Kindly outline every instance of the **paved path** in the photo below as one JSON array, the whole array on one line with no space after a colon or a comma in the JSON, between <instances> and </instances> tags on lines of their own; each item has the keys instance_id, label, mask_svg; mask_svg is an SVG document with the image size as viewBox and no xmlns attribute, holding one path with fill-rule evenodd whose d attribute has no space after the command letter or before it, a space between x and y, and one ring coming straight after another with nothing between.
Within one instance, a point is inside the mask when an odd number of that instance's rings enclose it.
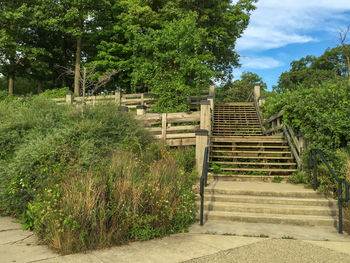
<instances>
[{"instance_id":1,"label":"paved path","mask_svg":"<svg viewBox=\"0 0 350 263\"><path fill-rule=\"evenodd\" d=\"M0 263L15 262L35 262L54 263L58 262L67 263L71 262L77 263L82 262L86 263L95 262L99 263L116 262L120 263L129 262L199 262L270 262L296 262L300 263L315 262L350 263L350 238L346 235L337 241L307 240L295 240L252 237L212 234L204 234L195 231L185 234L179 234L145 242L133 242L128 245L73 255L61 256L43 245L39 244L37 239L30 231L23 231L18 223L13 223L13 220L7 217L0 217Z\"/></svg>"}]
</instances>

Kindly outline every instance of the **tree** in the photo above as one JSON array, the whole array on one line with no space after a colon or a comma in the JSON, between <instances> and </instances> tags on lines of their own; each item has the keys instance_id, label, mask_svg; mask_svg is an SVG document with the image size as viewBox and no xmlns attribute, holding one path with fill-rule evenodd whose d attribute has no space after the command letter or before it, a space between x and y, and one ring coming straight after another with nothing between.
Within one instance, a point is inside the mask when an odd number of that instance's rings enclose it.
<instances>
[{"instance_id":1,"label":"tree","mask_svg":"<svg viewBox=\"0 0 350 263\"><path fill-rule=\"evenodd\" d=\"M104 4L96 0L82 0L78 1L64 0L59 1L47 0L40 0L34 7L36 18L41 21L41 25L50 30L60 32L66 36L74 38L76 43L75 60L74 91L76 95L80 95L80 78L79 80L80 72L80 67L82 56L82 52L83 39L85 35L90 34L93 30L90 26L90 22L94 20L95 11L100 4ZM50 9L50 13L46 11Z\"/></svg>"},{"instance_id":2,"label":"tree","mask_svg":"<svg viewBox=\"0 0 350 263\"><path fill-rule=\"evenodd\" d=\"M348 26L345 30L341 30L339 33L339 39L342 49L342 55L344 59L345 57L347 68L348 80L350 83L350 50L349 45L346 44L348 36L350 32L350 26Z\"/></svg>"},{"instance_id":3,"label":"tree","mask_svg":"<svg viewBox=\"0 0 350 263\"><path fill-rule=\"evenodd\" d=\"M138 87L146 87L149 91L159 96L155 106L155 110L164 112L177 111L185 111L189 110L189 95L199 95L202 89L209 87L210 79L213 75L211 69L202 62L211 59L209 52L205 52L201 50L203 43L202 35L204 30L196 27L197 14L193 12L167 23L160 29L148 29L147 34L141 34L135 37L134 55L133 58L134 68L132 75L133 86Z\"/></svg>"},{"instance_id":4,"label":"tree","mask_svg":"<svg viewBox=\"0 0 350 263\"><path fill-rule=\"evenodd\" d=\"M328 81L339 81L348 75L348 68L344 54L350 51L350 45L346 45L342 46L338 46L332 49L328 48L320 57L308 56L299 60L291 62L291 69L288 71L281 74L278 81L278 86L273 88L277 91L281 92L297 90L299 87L309 87Z\"/></svg>"},{"instance_id":5,"label":"tree","mask_svg":"<svg viewBox=\"0 0 350 263\"><path fill-rule=\"evenodd\" d=\"M14 94L14 80L15 76L18 71L23 71L24 66L25 62L25 49L22 43L23 38L27 30L25 27L28 15L28 11L27 6L23 1L13 0L1 1L1 6L0 24L2 25L0 29L0 61L1 71L8 79L8 90L10 94Z\"/></svg>"},{"instance_id":6,"label":"tree","mask_svg":"<svg viewBox=\"0 0 350 263\"><path fill-rule=\"evenodd\" d=\"M255 85L260 85L261 89L265 90L267 87L266 83L256 74L251 72L243 72L240 79L234 81L230 80L228 81L218 89L218 100L225 102L245 102L249 96L253 89Z\"/></svg>"}]
</instances>

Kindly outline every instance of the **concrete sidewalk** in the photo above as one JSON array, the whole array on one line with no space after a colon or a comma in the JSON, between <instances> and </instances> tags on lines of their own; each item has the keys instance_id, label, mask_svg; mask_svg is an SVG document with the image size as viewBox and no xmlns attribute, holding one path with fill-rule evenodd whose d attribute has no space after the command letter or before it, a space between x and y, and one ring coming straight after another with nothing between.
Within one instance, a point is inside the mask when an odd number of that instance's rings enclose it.
<instances>
[{"instance_id":1,"label":"concrete sidewalk","mask_svg":"<svg viewBox=\"0 0 350 263\"><path fill-rule=\"evenodd\" d=\"M66 263L91 262L116 262L120 263L129 262L199 262L298 262L333 262L350 263L350 238L343 236L337 241L278 239L215 234L205 234L194 231L184 234L178 234L145 242L134 242L127 245L72 255L61 256L43 245L38 244L38 240L31 232L21 230L21 226L8 217L0 217L0 263L15 262L43 262L47 263L62 262Z\"/></svg>"}]
</instances>

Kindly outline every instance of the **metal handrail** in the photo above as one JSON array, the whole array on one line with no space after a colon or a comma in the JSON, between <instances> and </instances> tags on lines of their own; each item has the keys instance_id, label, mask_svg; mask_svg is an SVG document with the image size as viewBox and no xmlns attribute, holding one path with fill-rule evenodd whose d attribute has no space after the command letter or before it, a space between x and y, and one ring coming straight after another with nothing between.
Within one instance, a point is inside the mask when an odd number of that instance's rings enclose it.
<instances>
[{"instance_id":1,"label":"metal handrail","mask_svg":"<svg viewBox=\"0 0 350 263\"><path fill-rule=\"evenodd\" d=\"M209 153L208 146L206 147L205 147L203 163L203 167L202 174L200 180L200 195L201 199L200 216L200 225L203 226L203 219L204 201L204 187L208 186L207 185L208 164L208 151Z\"/></svg>"},{"instance_id":2,"label":"metal handrail","mask_svg":"<svg viewBox=\"0 0 350 263\"><path fill-rule=\"evenodd\" d=\"M343 225L342 210L343 202L345 202L349 201L349 183L344 179L339 178L332 169L322 153L319 149L312 149L310 152L310 163L313 162L313 189L316 190L318 185L317 176L317 153L321 158L323 162L327 167L333 177L338 183L338 200L339 216L339 220L338 231L341 235L343 232ZM343 184L345 188L345 197L343 197Z\"/></svg>"}]
</instances>

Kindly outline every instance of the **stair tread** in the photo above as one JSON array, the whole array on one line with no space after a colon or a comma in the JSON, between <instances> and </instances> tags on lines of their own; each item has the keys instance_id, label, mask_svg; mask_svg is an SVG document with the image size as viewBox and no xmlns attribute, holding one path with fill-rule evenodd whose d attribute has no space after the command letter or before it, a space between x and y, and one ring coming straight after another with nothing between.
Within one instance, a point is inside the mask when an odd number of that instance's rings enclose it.
<instances>
[{"instance_id":1,"label":"stair tread","mask_svg":"<svg viewBox=\"0 0 350 263\"><path fill-rule=\"evenodd\" d=\"M223 153L259 153L276 154L289 154L292 152L288 151L229 151L217 150L213 150L210 152Z\"/></svg>"},{"instance_id":2,"label":"stair tread","mask_svg":"<svg viewBox=\"0 0 350 263\"><path fill-rule=\"evenodd\" d=\"M323 196L317 196L317 198L308 198L296 197L276 196L260 196L248 195L244 195L244 199L248 201L249 200L273 201L281 200L286 202L293 201L316 202L321 202L327 204L331 204L337 207L338 201L333 199L327 198ZM207 193L205 193L205 197L223 198L242 199L242 195L228 194L219 194L215 193L215 195L211 196Z\"/></svg>"},{"instance_id":3,"label":"stair tread","mask_svg":"<svg viewBox=\"0 0 350 263\"><path fill-rule=\"evenodd\" d=\"M204 214L209 215L209 214L214 215L214 214L219 215L225 216L226 214L227 216L234 215L244 217L251 217L270 218L274 218L281 219L285 218L297 220L307 219L310 220L321 220L334 222L334 220L337 220L337 216L325 215L304 215L296 214L298 215L283 214L265 213L267 214L261 213L240 212L220 211L204 211Z\"/></svg>"},{"instance_id":4,"label":"stair tread","mask_svg":"<svg viewBox=\"0 0 350 263\"><path fill-rule=\"evenodd\" d=\"M263 159L280 160L278 159L285 160L294 160L294 158L292 157L287 157L269 156L226 156L210 155L211 158L215 158L230 159Z\"/></svg>"},{"instance_id":5,"label":"stair tread","mask_svg":"<svg viewBox=\"0 0 350 263\"><path fill-rule=\"evenodd\" d=\"M279 166L277 165L285 166L289 166L296 165L296 163L271 163L255 162L226 162L218 161L214 161L215 164L224 164L241 165L261 165L268 166L266 165Z\"/></svg>"},{"instance_id":6,"label":"stair tread","mask_svg":"<svg viewBox=\"0 0 350 263\"><path fill-rule=\"evenodd\" d=\"M204 201L205 206L209 204L214 205L220 206L241 207L248 207L252 208L255 207L259 208L280 209L289 209L294 210L303 209L308 210L327 211L337 211L337 207L330 207L314 205L301 205L281 204L276 204L256 203L235 202L223 202L213 201L215 202L209 201ZM197 203L199 202L198 200ZM215 210L218 211L220 210Z\"/></svg>"},{"instance_id":7,"label":"stair tread","mask_svg":"<svg viewBox=\"0 0 350 263\"><path fill-rule=\"evenodd\" d=\"M232 168L220 167L221 170L226 171L250 171L267 172L292 172L297 171L297 169L293 169L277 168Z\"/></svg>"},{"instance_id":8,"label":"stair tread","mask_svg":"<svg viewBox=\"0 0 350 263\"><path fill-rule=\"evenodd\" d=\"M211 147L222 148L263 148L280 149L289 149L289 146L285 146L283 145L279 146L263 145L228 145L212 144Z\"/></svg>"}]
</instances>

